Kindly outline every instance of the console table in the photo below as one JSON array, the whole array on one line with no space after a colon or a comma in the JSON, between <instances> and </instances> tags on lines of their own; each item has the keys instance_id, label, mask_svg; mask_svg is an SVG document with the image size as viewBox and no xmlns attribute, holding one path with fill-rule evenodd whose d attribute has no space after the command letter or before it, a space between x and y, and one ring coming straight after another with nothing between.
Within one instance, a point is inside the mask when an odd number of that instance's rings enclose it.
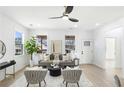
<instances>
[{"instance_id":1,"label":"console table","mask_svg":"<svg viewBox=\"0 0 124 93\"><path fill-rule=\"evenodd\" d=\"M5 69L5 77L6 79L6 75L13 75L14 78L15 76L15 64L16 64L15 60L11 60L10 62L6 62L0 63L0 70ZM9 66L13 66L13 73L11 74L7 74L6 71L7 67L11 67Z\"/></svg>"}]
</instances>

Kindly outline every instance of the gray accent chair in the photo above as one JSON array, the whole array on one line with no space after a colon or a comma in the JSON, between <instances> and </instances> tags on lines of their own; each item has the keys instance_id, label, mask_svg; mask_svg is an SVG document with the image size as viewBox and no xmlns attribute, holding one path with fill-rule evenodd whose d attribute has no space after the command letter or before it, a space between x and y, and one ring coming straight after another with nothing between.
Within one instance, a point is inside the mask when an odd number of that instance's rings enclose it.
<instances>
[{"instance_id":1,"label":"gray accent chair","mask_svg":"<svg viewBox=\"0 0 124 93\"><path fill-rule=\"evenodd\" d=\"M114 77L114 79L116 87L121 87L121 83L119 78L116 74Z\"/></svg>"},{"instance_id":2,"label":"gray accent chair","mask_svg":"<svg viewBox=\"0 0 124 93\"><path fill-rule=\"evenodd\" d=\"M79 88L79 83L80 77L82 73L82 70L78 69L80 70L66 70L68 69L62 71L62 72L64 80L63 83L66 82L66 88L69 82L70 83L77 83L77 84Z\"/></svg>"},{"instance_id":3,"label":"gray accent chair","mask_svg":"<svg viewBox=\"0 0 124 93\"><path fill-rule=\"evenodd\" d=\"M41 83L43 80L46 86L45 78L47 73L47 70L42 70L44 71L40 70L28 70L24 71L24 74L28 83L27 86L28 88L29 84L38 84L39 82L39 87L41 87Z\"/></svg>"}]
</instances>

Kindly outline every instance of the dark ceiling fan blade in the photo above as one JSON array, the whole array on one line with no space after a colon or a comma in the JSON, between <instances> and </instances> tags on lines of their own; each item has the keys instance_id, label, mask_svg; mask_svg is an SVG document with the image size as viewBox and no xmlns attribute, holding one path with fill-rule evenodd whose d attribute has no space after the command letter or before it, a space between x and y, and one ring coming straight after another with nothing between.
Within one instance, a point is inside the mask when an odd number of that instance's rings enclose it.
<instances>
[{"instance_id":1,"label":"dark ceiling fan blade","mask_svg":"<svg viewBox=\"0 0 124 93\"><path fill-rule=\"evenodd\" d=\"M73 6L66 6L65 9L65 13L63 14L70 14L72 12L73 8Z\"/></svg>"},{"instance_id":2,"label":"dark ceiling fan blade","mask_svg":"<svg viewBox=\"0 0 124 93\"><path fill-rule=\"evenodd\" d=\"M79 20L74 18L69 18L70 21L75 22L79 22Z\"/></svg>"},{"instance_id":3,"label":"dark ceiling fan blade","mask_svg":"<svg viewBox=\"0 0 124 93\"><path fill-rule=\"evenodd\" d=\"M58 17L51 17L48 19L56 19L64 17L62 16Z\"/></svg>"}]
</instances>

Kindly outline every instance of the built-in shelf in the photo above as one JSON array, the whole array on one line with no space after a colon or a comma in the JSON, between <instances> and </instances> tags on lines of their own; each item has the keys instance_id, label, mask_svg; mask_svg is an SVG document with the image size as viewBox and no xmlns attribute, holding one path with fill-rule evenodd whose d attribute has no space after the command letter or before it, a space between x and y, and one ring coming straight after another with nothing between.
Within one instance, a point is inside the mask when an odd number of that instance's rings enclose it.
<instances>
[{"instance_id":1,"label":"built-in shelf","mask_svg":"<svg viewBox=\"0 0 124 93\"><path fill-rule=\"evenodd\" d=\"M65 38L65 49L66 53L70 53L71 51L75 50L75 36L71 35L66 35Z\"/></svg>"},{"instance_id":2,"label":"built-in shelf","mask_svg":"<svg viewBox=\"0 0 124 93\"><path fill-rule=\"evenodd\" d=\"M38 53L47 52L47 36L45 35L37 35L36 39L37 41L36 40L39 50L37 51Z\"/></svg>"}]
</instances>

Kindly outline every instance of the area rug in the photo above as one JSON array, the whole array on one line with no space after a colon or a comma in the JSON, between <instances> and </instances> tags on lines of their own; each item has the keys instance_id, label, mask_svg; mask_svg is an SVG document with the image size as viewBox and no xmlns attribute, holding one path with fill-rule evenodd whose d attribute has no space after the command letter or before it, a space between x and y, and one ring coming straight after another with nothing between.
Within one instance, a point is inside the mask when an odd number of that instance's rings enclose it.
<instances>
[{"instance_id":1,"label":"area rug","mask_svg":"<svg viewBox=\"0 0 124 93\"><path fill-rule=\"evenodd\" d=\"M63 84L63 76L62 75L57 77L53 77L49 75L49 72L48 72L45 79L46 83L46 86L43 81L42 83L41 81L41 87L65 87L65 84ZM8 87L26 87L27 83L24 75L19 78L13 83ZM84 73L82 73L79 83L80 87L91 87L94 85L90 82L92 81L89 81L86 77ZM68 87L77 87L77 84L68 84ZM29 87L37 87L40 85L36 84L30 84Z\"/></svg>"}]
</instances>

